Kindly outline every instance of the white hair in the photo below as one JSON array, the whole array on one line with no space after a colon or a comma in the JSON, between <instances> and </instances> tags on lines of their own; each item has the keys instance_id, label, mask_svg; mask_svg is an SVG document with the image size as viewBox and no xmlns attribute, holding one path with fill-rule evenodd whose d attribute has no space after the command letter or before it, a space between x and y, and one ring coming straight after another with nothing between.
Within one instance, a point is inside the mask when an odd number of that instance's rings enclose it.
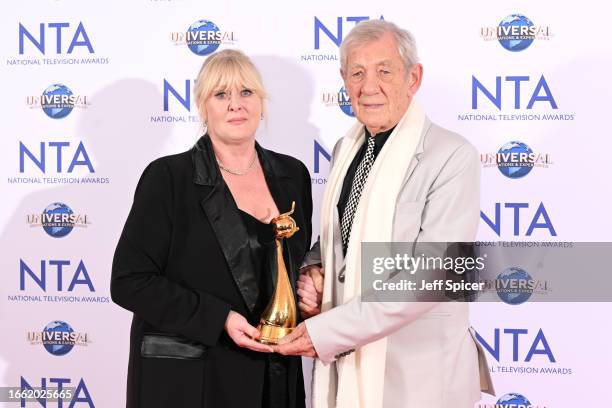
<instances>
[{"instance_id":1,"label":"white hair","mask_svg":"<svg viewBox=\"0 0 612 408\"><path fill-rule=\"evenodd\" d=\"M370 20L364 21L357 24L344 39L340 47L341 71L346 73L348 54L352 48L369 42L379 40L385 33L391 33L395 38L399 54L407 71L418 61L416 42L412 34L408 31L399 27L395 24L391 22L382 20Z\"/></svg>"}]
</instances>

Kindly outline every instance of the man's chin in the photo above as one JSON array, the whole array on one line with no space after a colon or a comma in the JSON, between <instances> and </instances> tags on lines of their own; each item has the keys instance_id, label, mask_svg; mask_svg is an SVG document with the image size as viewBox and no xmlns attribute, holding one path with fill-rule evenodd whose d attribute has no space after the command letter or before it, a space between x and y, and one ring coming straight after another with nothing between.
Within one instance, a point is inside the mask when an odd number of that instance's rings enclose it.
<instances>
[{"instance_id":1,"label":"man's chin","mask_svg":"<svg viewBox=\"0 0 612 408\"><path fill-rule=\"evenodd\" d=\"M363 123L368 129L380 129L384 127L385 126L387 122L378 118L373 118L366 115L365 115L360 118L358 116L358 118L362 124Z\"/></svg>"}]
</instances>

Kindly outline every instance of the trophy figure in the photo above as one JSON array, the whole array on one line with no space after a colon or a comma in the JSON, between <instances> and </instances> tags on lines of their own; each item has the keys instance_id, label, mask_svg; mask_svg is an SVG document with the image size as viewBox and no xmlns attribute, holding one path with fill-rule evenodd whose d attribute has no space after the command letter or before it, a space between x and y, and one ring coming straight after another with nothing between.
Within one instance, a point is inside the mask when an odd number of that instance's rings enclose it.
<instances>
[{"instance_id":1,"label":"trophy figure","mask_svg":"<svg viewBox=\"0 0 612 408\"><path fill-rule=\"evenodd\" d=\"M290 237L299 230L294 219L290 216L294 211L296 202L292 202L292 206L290 211L280 215L271 220L275 236L277 276L274 292L270 301L262 315L257 329L259 330L261 335L258 341L264 344L277 344L279 340L291 332L296 327L297 321L297 313L295 300L291 284L284 260L282 240Z\"/></svg>"}]
</instances>

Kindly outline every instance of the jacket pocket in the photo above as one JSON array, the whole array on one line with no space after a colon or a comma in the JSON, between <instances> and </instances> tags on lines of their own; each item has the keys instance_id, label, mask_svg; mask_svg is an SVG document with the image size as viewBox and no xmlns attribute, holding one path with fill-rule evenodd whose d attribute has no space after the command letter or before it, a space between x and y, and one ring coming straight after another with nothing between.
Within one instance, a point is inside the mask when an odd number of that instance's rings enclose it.
<instances>
[{"instance_id":1,"label":"jacket pocket","mask_svg":"<svg viewBox=\"0 0 612 408\"><path fill-rule=\"evenodd\" d=\"M199 343L187 339L181 336L168 334L148 333L143 335L141 346L141 356L147 358L162 358L181 359L194 360L203 359L206 353L207 347Z\"/></svg>"}]
</instances>

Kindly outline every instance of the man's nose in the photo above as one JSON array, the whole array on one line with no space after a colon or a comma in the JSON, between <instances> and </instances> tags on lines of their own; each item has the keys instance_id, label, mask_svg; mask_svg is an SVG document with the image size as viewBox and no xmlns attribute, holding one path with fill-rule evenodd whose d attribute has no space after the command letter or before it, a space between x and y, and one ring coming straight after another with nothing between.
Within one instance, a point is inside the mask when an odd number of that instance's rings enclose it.
<instances>
[{"instance_id":1,"label":"man's nose","mask_svg":"<svg viewBox=\"0 0 612 408\"><path fill-rule=\"evenodd\" d=\"M377 94L380 89L379 82L379 78L375 72L370 72L365 74L364 81L362 87L362 93L369 95Z\"/></svg>"}]
</instances>

